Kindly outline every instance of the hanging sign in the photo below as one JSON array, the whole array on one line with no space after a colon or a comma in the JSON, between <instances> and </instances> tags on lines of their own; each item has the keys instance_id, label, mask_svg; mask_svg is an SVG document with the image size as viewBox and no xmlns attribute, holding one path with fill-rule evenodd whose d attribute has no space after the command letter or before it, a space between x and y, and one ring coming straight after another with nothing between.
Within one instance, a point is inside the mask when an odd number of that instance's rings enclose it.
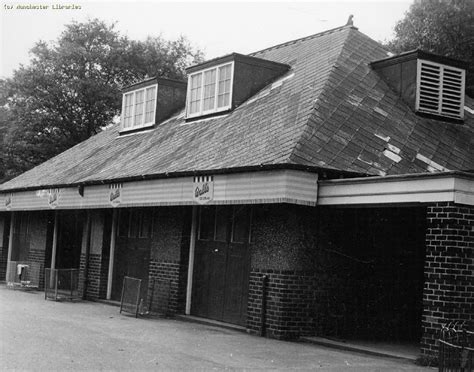
<instances>
[{"instance_id":1,"label":"hanging sign","mask_svg":"<svg viewBox=\"0 0 474 372\"><path fill-rule=\"evenodd\" d=\"M52 209L56 208L59 204L59 200L61 195L60 189L56 188L57 189L51 189L49 190L48 199L48 204Z\"/></svg>"},{"instance_id":2,"label":"hanging sign","mask_svg":"<svg viewBox=\"0 0 474 372\"><path fill-rule=\"evenodd\" d=\"M6 210L11 210L13 198L13 194L8 194L5 198L5 206Z\"/></svg>"},{"instance_id":3,"label":"hanging sign","mask_svg":"<svg viewBox=\"0 0 474 372\"><path fill-rule=\"evenodd\" d=\"M205 204L213 200L214 190L214 185L213 176L198 176L194 177L194 181L193 186L194 193L193 197L196 202L200 204Z\"/></svg>"},{"instance_id":4,"label":"hanging sign","mask_svg":"<svg viewBox=\"0 0 474 372\"><path fill-rule=\"evenodd\" d=\"M114 207L120 205L122 201L121 196L122 184L120 183L116 183L118 184L113 184L109 185L109 203Z\"/></svg>"}]
</instances>

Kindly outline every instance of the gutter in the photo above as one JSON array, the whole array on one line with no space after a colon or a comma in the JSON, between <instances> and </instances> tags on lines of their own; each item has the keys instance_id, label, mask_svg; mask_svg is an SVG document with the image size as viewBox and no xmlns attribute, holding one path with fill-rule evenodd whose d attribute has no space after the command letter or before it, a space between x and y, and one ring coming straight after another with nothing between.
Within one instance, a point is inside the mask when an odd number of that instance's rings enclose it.
<instances>
[{"instance_id":1,"label":"gutter","mask_svg":"<svg viewBox=\"0 0 474 372\"><path fill-rule=\"evenodd\" d=\"M125 177L102 180L93 180L81 182L54 184L6 189L2 189L0 184L0 194L15 192L28 191L52 188L62 188L77 187L82 188L86 186L137 181L173 178L215 174L231 174L249 172L255 172L269 170L299 170L314 173L326 173L329 178L352 177L370 177L361 173L339 170L330 168L326 168L296 164L260 164L260 165L226 168L202 170L169 172L136 176Z\"/></svg>"}]
</instances>

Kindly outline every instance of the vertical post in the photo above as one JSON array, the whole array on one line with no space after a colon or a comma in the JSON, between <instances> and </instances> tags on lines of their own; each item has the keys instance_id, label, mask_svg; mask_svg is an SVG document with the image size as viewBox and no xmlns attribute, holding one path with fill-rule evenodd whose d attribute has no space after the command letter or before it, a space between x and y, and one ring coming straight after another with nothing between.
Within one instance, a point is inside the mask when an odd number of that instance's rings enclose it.
<instances>
[{"instance_id":1,"label":"vertical post","mask_svg":"<svg viewBox=\"0 0 474 372\"><path fill-rule=\"evenodd\" d=\"M50 269L51 267L50 282L50 288L54 288L55 282L53 275L55 271L56 262L57 248L58 225L58 212L54 210L54 219L53 234L52 251L51 262Z\"/></svg>"},{"instance_id":2,"label":"vertical post","mask_svg":"<svg viewBox=\"0 0 474 372\"><path fill-rule=\"evenodd\" d=\"M112 291L113 274L114 266L115 246L116 242L116 238L117 220L118 210L114 208L113 212L112 221L111 236L110 243L109 260L108 273L107 290L106 299L109 300L111 299Z\"/></svg>"},{"instance_id":3,"label":"vertical post","mask_svg":"<svg viewBox=\"0 0 474 372\"><path fill-rule=\"evenodd\" d=\"M54 210L54 217L53 236L52 249L51 266L51 270L55 269L56 264L57 246L58 226L58 212Z\"/></svg>"},{"instance_id":4,"label":"vertical post","mask_svg":"<svg viewBox=\"0 0 474 372\"><path fill-rule=\"evenodd\" d=\"M191 299L193 279L193 272L195 251L195 247L197 226L197 206L193 206L192 213L191 233L190 240L189 260L188 267L187 287L186 300L186 305L185 314L188 315L190 314L191 306Z\"/></svg>"},{"instance_id":5,"label":"vertical post","mask_svg":"<svg viewBox=\"0 0 474 372\"><path fill-rule=\"evenodd\" d=\"M86 230L86 244L84 268L83 294L81 298L86 299L87 295L88 283L89 259L90 254L91 236L91 211L87 209Z\"/></svg>"},{"instance_id":6,"label":"vertical post","mask_svg":"<svg viewBox=\"0 0 474 372\"><path fill-rule=\"evenodd\" d=\"M12 255L13 245L13 238L14 226L15 212L11 212L10 227L9 236L8 247L7 266L6 275L6 279L7 285L10 278L10 264Z\"/></svg>"},{"instance_id":7,"label":"vertical post","mask_svg":"<svg viewBox=\"0 0 474 372\"><path fill-rule=\"evenodd\" d=\"M265 337L266 333L266 296L268 279L267 275L263 275L261 279L262 280L261 287L262 298L261 301L261 310L260 329L260 336Z\"/></svg>"}]
</instances>

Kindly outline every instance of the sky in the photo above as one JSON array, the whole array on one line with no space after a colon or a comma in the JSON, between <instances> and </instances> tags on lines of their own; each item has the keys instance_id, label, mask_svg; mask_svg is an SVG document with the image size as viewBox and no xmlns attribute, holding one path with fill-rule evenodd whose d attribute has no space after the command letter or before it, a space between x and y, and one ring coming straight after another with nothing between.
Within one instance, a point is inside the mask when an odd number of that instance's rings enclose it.
<instances>
[{"instance_id":1,"label":"sky","mask_svg":"<svg viewBox=\"0 0 474 372\"><path fill-rule=\"evenodd\" d=\"M336 1L320 1L316 0L299 2L245 1L180 1L168 2L156 0L150 1L120 1L50 0L40 1L1 1L0 16L0 78L12 77L13 71L22 64L27 65L29 61L29 51L38 40L55 41L64 29L64 25L74 20L81 22L93 18L98 18L109 23L116 22L116 30L132 39L142 40L149 36L162 36L166 39L175 39L182 35L186 36L192 44L204 51L206 60L234 52L245 54L288 41L344 25L350 14L354 14L354 24L362 32L374 39L380 41L391 39L396 22L402 18L412 2L408 0ZM31 4L44 7L44 9L20 9ZM74 9L67 9L63 6L69 6Z\"/></svg>"}]
</instances>

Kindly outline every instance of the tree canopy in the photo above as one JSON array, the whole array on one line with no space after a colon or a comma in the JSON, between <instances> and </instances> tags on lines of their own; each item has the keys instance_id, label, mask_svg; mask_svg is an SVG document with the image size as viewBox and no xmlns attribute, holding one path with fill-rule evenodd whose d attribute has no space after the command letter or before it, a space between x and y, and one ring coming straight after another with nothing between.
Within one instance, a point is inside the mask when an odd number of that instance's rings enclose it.
<instances>
[{"instance_id":1,"label":"tree canopy","mask_svg":"<svg viewBox=\"0 0 474 372\"><path fill-rule=\"evenodd\" d=\"M395 25L395 38L387 43L387 48L396 53L417 49L421 49L430 52L459 59L469 63L470 68L467 74L466 92L474 98L474 1L470 0L415 0L402 20Z\"/></svg>"},{"instance_id":2,"label":"tree canopy","mask_svg":"<svg viewBox=\"0 0 474 372\"><path fill-rule=\"evenodd\" d=\"M137 81L154 76L181 79L185 77L185 67L203 60L202 52L192 47L188 40L184 37L169 41L160 36L148 38L144 41L131 40L117 31L114 24L108 24L96 18L83 23L74 22L68 25L56 41L48 43L43 41L37 42L30 52L31 58L28 66L20 66L9 79L0 79L0 145L0 182L13 177L29 169L93 135L112 122L115 117L120 114L121 102L121 88Z\"/></svg>"}]
</instances>

